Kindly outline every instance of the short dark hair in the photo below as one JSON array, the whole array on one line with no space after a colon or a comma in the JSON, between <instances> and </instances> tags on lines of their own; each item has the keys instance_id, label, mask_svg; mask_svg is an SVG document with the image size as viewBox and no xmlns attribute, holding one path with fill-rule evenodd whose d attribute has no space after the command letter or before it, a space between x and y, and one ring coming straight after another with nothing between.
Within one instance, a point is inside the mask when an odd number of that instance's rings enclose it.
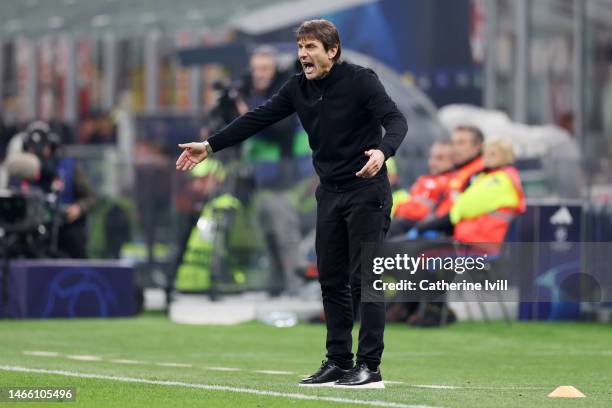
<instances>
[{"instance_id":1,"label":"short dark hair","mask_svg":"<svg viewBox=\"0 0 612 408\"><path fill-rule=\"evenodd\" d=\"M317 19L313 20L303 21L296 31L296 41L308 39L315 39L321 42L326 52L327 51L332 48L337 47L336 55L331 59L335 62L339 61L341 53L341 45L339 35L337 29L333 23L325 19Z\"/></svg>"},{"instance_id":2,"label":"short dark hair","mask_svg":"<svg viewBox=\"0 0 612 408\"><path fill-rule=\"evenodd\" d=\"M483 132L477 126L471 125L460 125L456 127L455 126L455 131L464 131L468 132L472 135L473 139L473 144L478 145L479 145L483 144L484 140L485 140Z\"/></svg>"}]
</instances>

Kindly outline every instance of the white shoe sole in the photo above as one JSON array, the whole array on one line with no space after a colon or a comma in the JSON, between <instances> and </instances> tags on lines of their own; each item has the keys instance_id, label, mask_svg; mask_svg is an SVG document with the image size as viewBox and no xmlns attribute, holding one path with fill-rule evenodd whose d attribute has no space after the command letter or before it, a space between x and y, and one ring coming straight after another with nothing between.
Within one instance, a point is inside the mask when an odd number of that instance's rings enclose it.
<instances>
[{"instance_id":1,"label":"white shoe sole","mask_svg":"<svg viewBox=\"0 0 612 408\"><path fill-rule=\"evenodd\" d=\"M357 389L385 389L385 386L383 381L379 381L377 382L373 382L365 384L357 385L338 385L334 384L333 387L336 388Z\"/></svg>"},{"instance_id":2,"label":"white shoe sole","mask_svg":"<svg viewBox=\"0 0 612 408\"><path fill-rule=\"evenodd\" d=\"M333 387L334 385L334 381L330 382L322 383L318 383L308 384L298 383L298 386L303 387Z\"/></svg>"}]
</instances>

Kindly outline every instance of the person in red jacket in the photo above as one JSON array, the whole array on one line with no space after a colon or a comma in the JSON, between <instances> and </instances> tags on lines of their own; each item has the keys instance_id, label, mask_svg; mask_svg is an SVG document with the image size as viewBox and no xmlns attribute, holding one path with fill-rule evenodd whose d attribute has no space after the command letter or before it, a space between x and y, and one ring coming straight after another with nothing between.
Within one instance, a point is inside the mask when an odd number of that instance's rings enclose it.
<instances>
[{"instance_id":1,"label":"person in red jacket","mask_svg":"<svg viewBox=\"0 0 612 408\"><path fill-rule=\"evenodd\" d=\"M453 171L452 149L450 141L443 140L434 142L431 147L428 160L429 174L418 177L415 182L408 191L408 196L397 204L392 214L393 220L390 229L389 236L393 236L409 230L418 222L433 216L433 211L446 188Z\"/></svg>"}]
</instances>

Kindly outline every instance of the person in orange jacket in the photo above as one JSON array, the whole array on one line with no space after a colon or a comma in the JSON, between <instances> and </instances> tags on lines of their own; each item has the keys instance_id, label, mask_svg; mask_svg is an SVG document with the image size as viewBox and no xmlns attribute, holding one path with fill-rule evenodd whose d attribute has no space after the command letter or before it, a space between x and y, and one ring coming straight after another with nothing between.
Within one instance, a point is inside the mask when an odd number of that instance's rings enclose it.
<instances>
[{"instance_id":1,"label":"person in orange jacket","mask_svg":"<svg viewBox=\"0 0 612 408\"><path fill-rule=\"evenodd\" d=\"M416 221L420 221L430 216L441 195L445 189L452 173L453 166L451 145L449 141L436 141L431 147L428 161L429 173L418 178L409 190L409 197L398 205L393 216L397 218Z\"/></svg>"},{"instance_id":2,"label":"person in orange jacket","mask_svg":"<svg viewBox=\"0 0 612 408\"><path fill-rule=\"evenodd\" d=\"M433 211L443 193L452 174L453 170L453 165L451 145L450 141L445 140L441 140L433 143L430 149L428 161L429 173L418 177L414 183L406 193L406 198L394 205L392 212L393 220L390 229L389 236L397 235L399 233L408 231L418 222L433 216Z\"/></svg>"}]
</instances>

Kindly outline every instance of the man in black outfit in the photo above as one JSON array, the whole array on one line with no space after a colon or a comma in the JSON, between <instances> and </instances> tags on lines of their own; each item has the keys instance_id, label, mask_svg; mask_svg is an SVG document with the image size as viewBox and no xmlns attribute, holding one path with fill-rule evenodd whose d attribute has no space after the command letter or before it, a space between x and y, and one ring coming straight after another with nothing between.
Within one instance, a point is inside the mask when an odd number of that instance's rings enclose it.
<instances>
[{"instance_id":1,"label":"man in black outfit","mask_svg":"<svg viewBox=\"0 0 612 408\"><path fill-rule=\"evenodd\" d=\"M351 330L360 298L361 244L365 242L382 242L389 227L392 198L384 161L393 155L407 133L407 123L372 70L340 61L341 47L338 33L334 25L326 20L311 20L301 24L296 33L299 60L304 72L290 78L272 98L262 105L246 113L206 141L181 144L183 151L175 164L178 170L188 171L215 152L245 140L262 129L296 112L309 136L314 166L320 178L320 184L316 191L317 207L316 248L318 267L327 327L327 359L317 372L301 381L299 385L310 386L329 385L354 388L384 388L379 366L382 357L385 310L383 302L361 303L359 342L355 367L353 361ZM383 139L381 125L387 130Z\"/></svg>"}]
</instances>

